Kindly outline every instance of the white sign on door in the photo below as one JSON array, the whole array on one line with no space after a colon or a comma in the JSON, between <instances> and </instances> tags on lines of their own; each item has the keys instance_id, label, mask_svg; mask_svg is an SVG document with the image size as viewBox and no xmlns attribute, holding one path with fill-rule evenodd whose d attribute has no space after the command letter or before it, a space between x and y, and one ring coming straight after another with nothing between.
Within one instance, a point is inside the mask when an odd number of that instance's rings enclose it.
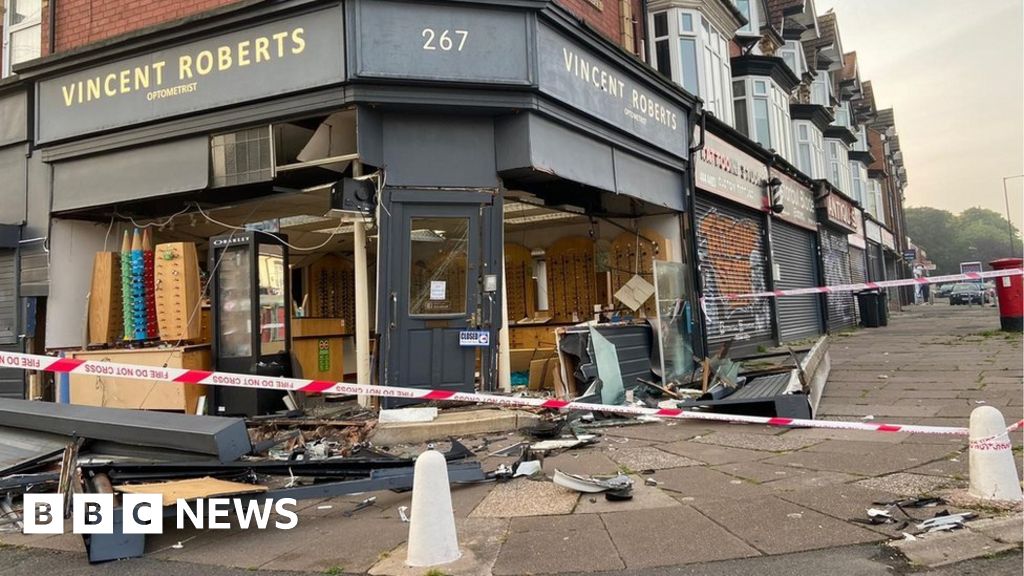
<instances>
[{"instance_id":1,"label":"white sign on door","mask_svg":"<svg viewBox=\"0 0 1024 576\"><path fill-rule=\"evenodd\" d=\"M430 282L430 293L429 297L431 301L446 300L446 281L438 281L434 280Z\"/></svg>"}]
</instances>

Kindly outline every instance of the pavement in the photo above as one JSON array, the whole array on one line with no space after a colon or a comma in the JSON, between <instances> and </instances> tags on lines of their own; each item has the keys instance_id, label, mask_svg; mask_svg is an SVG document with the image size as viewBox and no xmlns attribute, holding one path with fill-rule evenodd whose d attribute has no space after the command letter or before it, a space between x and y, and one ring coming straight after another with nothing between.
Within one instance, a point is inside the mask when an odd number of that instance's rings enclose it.
<instances>
[{"instance_id":1,"label":"pavement","mask_svg":"<svg viewBox=\"0 0 1024 576\"><path fill-rule=\"evenodd\" d=\"M548 481L517 478L510 483L454 487L452 497L464 559L431 574L497 575L565 573L722 574L757 572L868 574L924 569L937 573L979 565L989 574L1020 573L1021 513L984 507L964 531L919 538L919 544L900 542L907 527L861 524L873 502L928 495L947 495L956 506L907 510L916 519L929 518L940 510L961 511L975 505L961 497L967 481L968 458L965 438L918 434L783 428L706 422L679 421L604 428L599 444L546 457L542 468L549 477L556 469L582 474L625 472L635 476L635 497L619 503L568 491ZM940 305L911 307L891 317L889 326L835 335L831 350L832 373L819 406L818 419L966 426L970 411L982 404L998 407L1009 422L1022 418L1022 337L999 332L996 309ZM347 516L345 512L368 495L300 502L298 527L289 531L172 531L147 539L147 557L118 563L144 575L152 564L167 561L164 576L199 565L196 573L229 574L233 568L268 574L291 571L336 574L426 574L403 566L408 525L400 521L398 507L410 505L410 493L380 492L374 506ZM66 535L43 537L1 533L0 574L7 558L21 559L26 569L40 560L33 550L57 550L85 565L80 536ZM518 441L517 435L488 436L489 452ZM510 460L486 456L482 464L489 470ZM1011 437L1018 462L1023 441L1019 432Z\"/></svg>"}]
</instances>

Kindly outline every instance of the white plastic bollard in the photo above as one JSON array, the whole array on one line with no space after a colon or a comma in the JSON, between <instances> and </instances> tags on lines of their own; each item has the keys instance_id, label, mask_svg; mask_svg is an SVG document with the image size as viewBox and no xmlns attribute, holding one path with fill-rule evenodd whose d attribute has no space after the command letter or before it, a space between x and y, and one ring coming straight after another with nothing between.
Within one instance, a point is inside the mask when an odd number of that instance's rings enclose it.
<instances>
[{"instance_id":1,"label":"white plastic bollard","mask_svg":"<svg viewBox=\"0 0 1024 576\"><path fill-rule=\"evenodd\" d=\"M410 526L406 564L415 567L427 567L455 562L461 555L459 549L449 484L446 460L440 452L431 449L419 455L415 464Z\"/></svg>"},{"instance_id":2,"label":"white plastic bollard","mask_svg":"<svg viewBox=\"0 0 1024 576\"><path fill-rule=\"evenodd\" d=\"M1018 502L1022 499L1022 492L1012 451L1012 446L1003 416L998 409L991 406L982 406L973 410L970 417L969 438L969 495L980 499Z\"/></svg>"}]
</instances>

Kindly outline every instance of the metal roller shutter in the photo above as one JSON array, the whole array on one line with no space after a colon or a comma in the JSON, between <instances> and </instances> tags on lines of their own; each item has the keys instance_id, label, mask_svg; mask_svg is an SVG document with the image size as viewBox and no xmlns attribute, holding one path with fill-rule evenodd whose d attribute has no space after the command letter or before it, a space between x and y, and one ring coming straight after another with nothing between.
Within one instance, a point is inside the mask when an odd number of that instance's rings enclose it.
<instances>
[{"instance_id":1,"label":"metal roller shutter","mask_svg":"<svg viewBox=\"0 0 1024 576\"><path fill-rule=\"evenodd\" d=\"M0 249L0 351L7 352L22 352L18 337L17 318L17 282L16 251L12 249ZM0 397L24 398L24 372L16 369L0 369Z\"/></svg>"},{"instance_id":2,"label":"metal roller shutter","mask_svg":"<svg viewBox=\"0 0 1024 576\"><path fill-rule=\"evenodd\" d=\"M755 211L720 203L698 196L696 215L697 249L704 296L711 297L727 294L759 292L767 289L762 215ZM733 350L750 348L762 343L773 341L771 307L768 298L728 300L707 299L704 304L709 351L713 353L721 343L735 339Z\"/></svg>"},{"instance_id":3,"label":"metal roller shutter","mask_svg":"<svg viewBox=\"0 0 1024 576\"><path fill-rule=\"evenodd\" d=\"M824 276L826 285L833 286L851 283L850 249L846 235L837 233L823 227L820 234L822 259ZM833 332L853 327L857 321L854 312L854 299L850 292L828 294L826 298L828 315L828 329Z\"/></svg>"},{"instance_id":4,"label":"metal roller shutter","mask_svg":"<svg viewBox=\"0 0 1024 576\"><path fill-rule=\"evenodd\" d=\"M818 258L815 235L811 232L776 221L771 228L772 254L779 274L774 287L782 290L814 287L818 285L817 262ZM786 342L816 336L822 332L822 321L818 295L806 295L782 297L777 299L777 309L780 337L781 341Z\"/></svg>"}]
</instances>

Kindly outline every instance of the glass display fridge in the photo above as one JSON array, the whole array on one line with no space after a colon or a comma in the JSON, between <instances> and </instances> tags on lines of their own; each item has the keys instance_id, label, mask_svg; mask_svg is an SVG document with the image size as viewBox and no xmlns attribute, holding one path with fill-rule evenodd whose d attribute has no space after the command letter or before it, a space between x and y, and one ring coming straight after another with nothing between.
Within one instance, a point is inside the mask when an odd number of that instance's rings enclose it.
<instances>
[{"instance_id":1,"label":"glass display fridge","mask_svg":"<svg viewBox=\"0 0 1024 576\"><path fill-rule=\"evenodd\" d=\"M255 231L237 232L212 238L209 254L211 284L214 369L218 371L267 376L291 376L288 252L282 241L287 239ZM213 413L221 415L254 415L271 413L285 408L283 391L235 387L214 386L212 396Z\"/></svg>"}]
</instances>

